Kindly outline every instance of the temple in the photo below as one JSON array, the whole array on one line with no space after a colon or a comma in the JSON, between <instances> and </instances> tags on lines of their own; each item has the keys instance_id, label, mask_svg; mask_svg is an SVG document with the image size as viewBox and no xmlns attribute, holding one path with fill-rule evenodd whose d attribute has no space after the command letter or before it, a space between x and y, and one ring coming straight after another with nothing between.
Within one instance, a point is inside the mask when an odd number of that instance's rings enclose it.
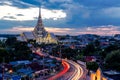
<instances>
[{"instance_id":1,"label":"temple","mask_svg":"<svg viewBox=\"0 0 120 80\"><path fill-rule=\"evenodd\" d=\"M45 30L42 20L41 13L41 6L39 9L39 14L37 23L33 31L29 32L25 32L21 33L19 37L16 38L20 41L36 40L36 43L40 44L44 43L46 44L50 44L54 43L52 44L57 44L58 40L57 42L57 39L53 33L50 33Z\"/></svg>"},{"instance_id":2,"label":"temple","mask_svg":"<svg viewBox=\"0 0 120 80\"><path fill-rule=\"evenodd\" d=\"M102 71L99 67L96 72L91 72L90 79L91 80L109 80L105 77L104 76L102 73Z\"/></svg>"},{"instance_id":3,"label":"temple","mask_svg":"<svg viewBox=\"0 0 120 80\"><path fill-rule=\"evenodd\" d=\"M35 37L40 38L41 37L42 38L46 36L47 34L47 32L44 27L43 24L41 16L41 8L39 8L39 15L38 19L37 24L34 29L33 34L34 32Z\"/></svg>"}]
</instances>

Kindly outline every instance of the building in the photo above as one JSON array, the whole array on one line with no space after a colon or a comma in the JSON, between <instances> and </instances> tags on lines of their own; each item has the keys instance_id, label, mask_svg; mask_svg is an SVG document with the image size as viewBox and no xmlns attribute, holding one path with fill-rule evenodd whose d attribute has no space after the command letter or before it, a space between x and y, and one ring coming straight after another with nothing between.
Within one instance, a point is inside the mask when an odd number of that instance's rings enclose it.
<instances>
[{"instance_id":1,"label":"building","mask_svg":"<svg viewBox=\"0 0 120 80\"><path fill-rule=\"evenodd\" d=\"M35 41L39 44L43 43L47 44L51 44L52 43L57 44L58 41L57 40L56 36L52 33L47 32L44 27L42 20L41 13L41 8L39 8L39 14L37 23L33 31L31 32L23 32L22 35L21 33L19 37L16 38L20 41L37 40Z\"/></svg>"},{"instance_id":2,"label":"building","mask_svg":"<svg viewBox=\"0 0 120 80\"><path fill-rule=\"evenodd\" d=\"M108 80L108 79L104 77L100 68L98 68L96 72L91 72L90 79L91 80Z\"/></svg>"}]
</instances>

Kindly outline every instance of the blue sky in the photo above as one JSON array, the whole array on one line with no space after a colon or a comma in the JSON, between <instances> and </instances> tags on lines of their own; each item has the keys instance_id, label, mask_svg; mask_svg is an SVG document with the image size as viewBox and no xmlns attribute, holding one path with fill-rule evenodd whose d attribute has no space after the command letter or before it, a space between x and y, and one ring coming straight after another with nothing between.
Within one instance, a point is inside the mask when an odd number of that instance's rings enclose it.
<instances>
[{"instance_id":1,"label":"blue sky","mask_svg":"<svg viewBox=\"0 0 120 80\"><path fill-rule=\"evenodd\" d=\"M24 31L32 31L35 25L36 25L38 13L39 4L41 3L42 5L42 17L44 24L45 27L47 31L52 32L56 34L70 34L74 35L85 34L93 34L108 35L112 35L120 33L120 0L0 0L0 33L20 33Z\"/></svg>"}]
</instances>

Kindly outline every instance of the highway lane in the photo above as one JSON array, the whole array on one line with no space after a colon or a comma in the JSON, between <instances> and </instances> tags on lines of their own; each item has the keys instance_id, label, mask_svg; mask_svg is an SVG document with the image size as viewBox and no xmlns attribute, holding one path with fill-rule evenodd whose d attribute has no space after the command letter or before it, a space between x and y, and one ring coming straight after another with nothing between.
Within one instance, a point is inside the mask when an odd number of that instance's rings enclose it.
<instances>
[{"instance_id":1,"label":"highway lane","mask_svg":"<svg viewBox=\"0 0 120 80\"><path fill-rule=\"evenodd\" d=\"M62 76L58 79L56 80L84 80L86 79L82 76L85 76L83 66L79 65L79 64L71 60L64 60L69 63L70 67L71 68L67 71L69 72L67 72Z\"/></svg>"},{"instance_id":2,"label":"highway lane","mask_svg":"<svg viewBox=\"0 0 120 80\"><path fill-rule=\"evenodd\" d=\"M70 66L65 60L62 60L62 64L64 69L55 75L49 78L48 80L54 80L58 79L63 75L69 70Z\"/></svg>"},{"instance_id":3,"label":"highway lane","mask_svg":"<svg viewBox=\"0 0 120 80\"><path fill-rule=\"evenodd\" d=\"M67 60L67 62L74 66L75 69L73 70L75 70L73 74L74 75L70 75L72 76L67 80L81 80L81 78L83 74L83 70L81 66L75 62L71 60Z\"/></svg>"},{"instance_id":4,"label":"highway lane","mask_svg":"<svg viewBox=\"0 0 120 80\"><path fill-rule=\"evenodd\" d=\"M88 71L86 68L86 64L83 62L78 60L77 63L81 66L83 70L83 74L81 78L84 80L86 80Z\"/></svg>"},{"instance_id":5,"label":"highway lane","mask_svg":"<svg viewBox=\"0 0 120 80\"><path fill-rule=\"evenodd\" d=\"M83 67L82 67L78 64L75 62L71 60L67 60L63 59L62 62L62 66L63 64L64 69L57 74L52 77L51 77L47 80L83 80L83 77L81 77L85 74L84 73ZM36 53L41 56L45 56L46 55L41 53L43 52L38 51ZM49 55L51 58L55 58L59 60L60 60L60 58ZM69 73L68 74L69 70L68 67L67 67L65 66L69 66L69 68L72 68L72 71ZM68 63L69 63L69 64L68 65ZM65 69L66 69L66 70L65 71Z\"/></svg>"},{"instance_id":6,"label":"highway lane","mask_svg":"<svg viewBox=\"0 0 120 80\"><path fill-rule=\"evenodd\" d=\"M69 78L73 75L74 76L76 69L75 71L76 68L72 65L69 63L70 67L70 69L62 76L57 80L69 80Z\"/></svg>"},{"instance_id":7,"label":"highway lane","mask_svg":"<svg viewBox=\"0 0 120 80\"><path fill-rule=\"evenodd\" d=\"M60 58L49 55L47 55L51 58L56 58L58 60L62 60L63 70L61 71L55 75L47 79L48 80L55 80L62 76L63 75L69 70L70 66L65 60L63 60ZM46 56L45 52L44 55L41 51L37 50L36 52L35 50L35 54L38 54L40 56Z\"/></svg>"},{"instance_id":8,"label":"highway lane","mask_svg":"<svg viewBox=\"0 0 120 80\"><path fill-rule=\"evenodd\" d=\"M69 70L70 66L66 61L60 58L53 56L50 55L42 52L43 51L37 50L35 51L34 52L34 53L39 55L40 56L46 57L45 56L47 55L51 58L56 58L58 60L62 60L63 70L60 71L60 72L53 76L47 79L48 80L55 80L59 78L63 75Z\"/></svg>"}]
</instances>

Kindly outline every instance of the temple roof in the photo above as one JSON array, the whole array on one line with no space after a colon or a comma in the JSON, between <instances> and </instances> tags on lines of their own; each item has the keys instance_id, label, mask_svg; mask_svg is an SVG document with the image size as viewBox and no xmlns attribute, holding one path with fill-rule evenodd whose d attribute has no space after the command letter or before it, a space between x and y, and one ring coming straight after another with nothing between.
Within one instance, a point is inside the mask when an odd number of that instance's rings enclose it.
<instances>
[{"instance_id":1,"label":"temple roof","mask_svg":"<svg viewBox=\"0 0 120 80\"><path fill-rule=\"evenodd\" d=\"M35 36L40 37L44 37L45 36L47 32L44 27L42 20L41 13L41 7L39 7L39 14L37 23L34 29Z\"/></svg>"}]
</instances>

